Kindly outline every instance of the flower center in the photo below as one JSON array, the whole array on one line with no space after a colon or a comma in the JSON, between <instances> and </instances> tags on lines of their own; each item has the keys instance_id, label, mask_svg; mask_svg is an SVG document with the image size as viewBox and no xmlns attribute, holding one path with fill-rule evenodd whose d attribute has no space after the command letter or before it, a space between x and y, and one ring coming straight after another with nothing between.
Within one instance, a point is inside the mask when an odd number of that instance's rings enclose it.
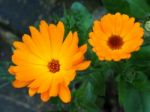
<instances>
[{"instance_id":1,"label":"flower center","mask_svg":"<svg viewBox=\"0 0 150 112\"><path fill-rule=\"evenodd\" d=\"M55 73L59 71L60 69L60 65L58 60L52 59L51 62L48 63L48 67L50 72Z\"/></svg>"},{"instance_id":2,"label":"flower center","mask_svg":"<svg viewBox=\"0 0 150 112\"><path fill-rule=\"evenodd\" d=\"M123 43L124 43L122 38L120 36L114 35L109 38L107 43L109 47L113 50L120 49L122 47Z\"/></svg>"}]
</instances>

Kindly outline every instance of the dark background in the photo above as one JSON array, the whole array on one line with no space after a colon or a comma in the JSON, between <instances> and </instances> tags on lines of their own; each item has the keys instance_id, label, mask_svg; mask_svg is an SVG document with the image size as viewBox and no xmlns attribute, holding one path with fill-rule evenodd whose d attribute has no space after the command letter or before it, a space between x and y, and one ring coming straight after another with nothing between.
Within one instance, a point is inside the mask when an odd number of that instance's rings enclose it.
<instances>
[{"instance_id":1,"label":"dark background","mask_svg":"<svg viewBox=\"0 0 150 112\"><path fill-rule=\"evenodd\" d=\"M36 25L42 19L46 20L48 22L54 22L53 18L56 16L61 18L62 17L64 13L64 9L69 9L71 5L74 1L78 1L82 3L94 16L95 18L99 16L102 11L103 13L103 8L101 5L101 1L99 0L0 0L0 60L1 60L4 61L10 61L10 59L12 52L11 47L12 41L16 40L17 39L21 39L21 37L24 33L28 33L28 26L31 25ZM1 78L0 79L0 112L48 112L48 110L53 110L56 112L56 106L49 103L42 103L38 96L30 97L29 97L26 89L16 89L11 86L11 82L7 78L3 77ZM7 68L9 64L10 63L2 63L0 62L0 63L3 67ZM2 71L3 71L4 76L6 71L1 70Z\"/></svg>"}]
</instances>

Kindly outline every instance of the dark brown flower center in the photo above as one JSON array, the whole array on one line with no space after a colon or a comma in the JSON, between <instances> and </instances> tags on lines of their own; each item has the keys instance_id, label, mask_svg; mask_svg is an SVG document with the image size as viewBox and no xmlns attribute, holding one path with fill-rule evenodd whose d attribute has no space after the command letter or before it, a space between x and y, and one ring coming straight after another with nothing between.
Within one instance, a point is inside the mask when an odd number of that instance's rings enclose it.
<instances>
[{"instance_id":1,"label":"dark brown flower center","mask_svg":"<svg viewBox=\"0 0 150 112\"><path fill-rule=\"evenodd\" d=\"M56 60L52 59L51 62L48 63L48 67L50 72L55 73L59 71L60 69L60 65L58 60Z\"/></svg>"},{"instance_id":2,"label":"dark brown flower center","mask_svg":"<svg viewBox=\"0 0 150 112\"><path fill-rule=\"evenodd\" d=\"M122 38L119 36L114 35L109 38L107 43L109 47L113 50L120 49L122 47L123 43L124 43Z\"/></svg>"}]
</instances>

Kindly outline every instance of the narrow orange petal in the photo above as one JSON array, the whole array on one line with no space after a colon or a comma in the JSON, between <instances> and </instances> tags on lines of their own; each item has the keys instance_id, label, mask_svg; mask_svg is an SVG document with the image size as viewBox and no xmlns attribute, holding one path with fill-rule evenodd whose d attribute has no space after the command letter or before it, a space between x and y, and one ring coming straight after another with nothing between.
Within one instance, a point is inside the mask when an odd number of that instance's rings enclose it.
<instances>
[{"instance_id":1,"label":"narrow orange petal","mask_svg":"<svg viewBox=\"0 0 150 112\"><path fill-rule=\"evenodd\" d=\"M87 50L87 44L82 45L80 48L79 46L79 50L83 53L85 53Z\"/></svg>"},{"instance_id":2,"label":"narrow orange petal","mask_svg":"<svg viewBox=\"0 0 150 112\"><path fill-rule=\"evenodd\" d=\"M16 66L10 66L8 70L8 72L12 74L13 75L15 75L14 67Z\"/></svg>"},{"instance_id":3,"label":"narrow orange petal","mask_svg":"<svg viewBox=\"0 0 150 112\"><path fill-rule=\"evenodd\" d=\"M31 97L35 95L37 91L37 88L29 88L28 93L29 93L29 97L30 95Z\"/></svg>"},{"instance_id":4,"label":"narrow orange petal","mask_svg":"<svg viewBox=\"0 0 150 112\"><path fill-rule=\"evenodd\" d=\"M63 84L60 84L59 91L59 96L61 100L65 103L69 103L71 100L71 94L69 88Z\"/></svg>"},{"instance_id":5,"label":"narrow orange petal","mask_svg":"<svg viewBox=\"0 0 150 112\"><path fill-rule=\"evenodd\" d=\"M12 83L15 88L21 88L26 86L31 82L25 82L17 80L14 80L16 81L12 81L14 82Z\"/></svg>"},{"instance_id":6,"label":"narrow orange petal","mask_svg":"<svg viewBox=\"0 0 150 112\"><path fill-rule=\"evenodd\" d=\"M45 92L41 94L41 98L43 102L47 102L50 98L48 90L47 92Z\"/></svg>"},{"instance_id":7,"label":"narrow orange petal","mask_svg":"<svg viewBox=\"0 0 150 112\"><path fill-rule=\"evenodd\" d=\"M81 63L76 66L76 69L79 70L84 70L88 68L91 62L92 61L85 61Z\"/></svg>"}]
</instances>

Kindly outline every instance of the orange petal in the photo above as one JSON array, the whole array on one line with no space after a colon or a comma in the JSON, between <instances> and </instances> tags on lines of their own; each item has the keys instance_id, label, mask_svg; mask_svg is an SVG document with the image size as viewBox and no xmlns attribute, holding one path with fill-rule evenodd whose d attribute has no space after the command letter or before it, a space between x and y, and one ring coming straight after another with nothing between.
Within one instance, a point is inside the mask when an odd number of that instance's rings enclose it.
<instances>
[{"instance_id":1,"label":"orange petal","mask_svg":"<svg viewBox=\"0 0 150 112\"><path fill-rule=\"evenodd\" d=\"M77 52L72 58L72 60L73 64L77 64L81 62L79 61L82 61L84 59L83 54L82 52Z\"/></svg>"},{"instance_id":2,"label":"orange petal","mask_svg":"<svg viewBox=\"0 0 150 112\"><path fill-rule=\"evenodd\" d=\"M40 23L40 32L42 36L45 43L45 45L44 45L47 49L47 53L51 53L52 51L51 43L50 38L48 27L48 25L43 19ZM50 56L51 56L51 55L50 54Z\"/></svg>"},{"instance_id":3,"label":"orange petal","mask_svg":"<svg viewBox=\"0 0 150 112\"><path fill-rule=\"evenodd\" d=\"M58 31L62 39L64 36L64 26L63 22L59 21L57 25Z\"/></svg>"},{"instance_id":4,"label":"orange petal","mask_svg":"<svg viewBox=\"0 0 150 112\"><path fill-rule=\"evenodd\" d=\"M54 58L58 58L59 52L62 45L63 39L63 33L60 34L59 32L60 28L60 25L59 24L62 24L60 23L58 23L58 26L58 27L53 24L50 24L49 27L49 31L51 44L53 56Z\"/></svg>"},{"instance_id":5,"label":"orange petal","mask_svg":"<svg viewBox=\"0 0 150 112\"><path fill-rule=\"evenodd\" d=\"M23 34L23 41L30 51L32 53L40 58L44 59L46 58L43 58L43 57L40 52L39 50L29 35L25 34L24 36Z\"/></svg>"},{"instance_id":6,"label":"orange petal","mask_svg":"<svg viewBox=\"0 0 150 112\"><path fill-rule=\"evenodd\" d=\"M37 79L33 81L32 82L28 87L35 88L39 88L40 87L43 82L44 84L44 80L45 81L47 77L45 76L39 76L41 77L37 77ZM42 73L41 75L43 75Z\"/></svg>"},{"instance_id":7,"label":"orange petal","mask_svg":"<svg viewBox=\"0 0 150 112\"><path fill-rule=\"evenodd\" d=\"M30 64L34 64L45 65L47 64L47 62L37 57L31 53L29 52L25 52L24 50L24 52L20 50L15 50L14 53L13 57L12 55L12 60L15 64L19 65L19 62L20 64L23 60L25 65L26 63Z\"/></svg>"},{"instance_id":8,"label":"orange petal","mask_svg":"<svg viewBox=\"0 0 150 112\"><path fill-rule=\"evenodd\" d=\"M15 88L21 88L26 86L31 82L25 82L17 80L14 80L16 81L12 81L14 82L12 83Z\"/></svg>"},{"instance_id":9,"label":"orange petal","mask_svg":"<svg viewBox=\"0 0 150 112\"><path fill-rule=\"evenodd\" d=\"M22 49L23 46L23 49L25 45L24 44L24 43L18 41L14 41L16 42L13 42L13 46L18 49Z\"/></svg>"},{"instance_id":10,"label":"orange petal","mask_svg":"<svg viewBox=\"0 0 150 112\"><path fill-rule=\"evenodd\" d=\"M71 100L71 94L69 88L63 84L60 84L59 92L59 96L61 100L65 103L69 103Z\"/></svg>"},{"instance_id":11,"label":"orange petal","mask_svg":"<svg viewBox=\"0 0 150 112\"><path fill-rule=\"evenodd\" d=\"M69 33L66 38L65 41L64 41L60 51L60 56L63 56L66 52L66 48L67 50L70 46L72 42L73 36L72 32L69 32Z\"/></svg>"},{"instance_id":12,"label":"orange petal","mask_svg":"<svg viewBox=\"0 0 150 112\"><path fill-rule=\"evenodd\" d=\"M44 80L46 81L42 83L38 90L38 93L42 93L48 91L48 88L49 90L52 84L52 76L46 76L48 77Z\"/></svg>"},{"instance_id":13,"label":"orange petal","mask_svg":"<svg viewBox=\"0 0 150 112\"><path fill-rule=\"evenodd\" d=\"M66 85L69 85L71 81L75 78L76 74L75 70L73 68L72 70L68 70L64 71L61 72L61 76L62 74Z\"/></svg>"},{"instance_id":14,"label":"orange petal","mask_svg":"<svg viewBox=\"0 0 150 112\"><path fill-rule=\"evenodd\" d=\"M36 94L37 90L37 88L29 88L29 92L28 90L29 96L34 96Z\"/></svg>"},{"instance_id":15,"label":"orange petal","mask_svg":"<svg viewBox=\"0 0 150 112\"><path fill-rule=\"evenodd\" d=\"M80 52L85 53L87 50L87 44L82 45L79 49L79 51L82 51Z\"/></svg>"},{"instance_id":16,"label":"orange petal","mask_svg":"<svg viewBox=\"0 0 150 112\"><path fill-rule=\"evenodd\" d=\"M41 94L41 98L43 102L47 102L50 98L48 90L47 92L45 92Z\"/></svg>"},{"instance_id":17,"label":"orange petal","mask_svg":"<svg viewBox=\"0 0 150 112\"><path fill-rule=\"evenodd\" d=\"M76 66L76 69L79 70L84 70L89 67L89 66L91 62L92 61L85 61L81 63Z\"/></svg>"},{"instance_id":18,"label":"orange petal","mask_svg":"<svg viewBox=\"0 0 150 112\"><path fill-rule=\"evenodd\" d=\"M37 79L42 75L44 76L46 74L50 75L49 74L48 70L47 72L46 69L43 67L32 65L27 65L29 66L25 65L27 66L16 66L14 70L15 70L16 74L16 79L24 81L29 81Z\"/></svg>"},{"instance_id":19,"label":"orange petal","mask_svg":"<svg viewBox=\"0 0 150 112\"><path fill-rule=\"evenodd\" d=\"M57 96L58 94L59 88L59 84L62 83L63 79L62 75L58 73L54 74L52 81L51 86L49 93L49 96Z\"/></svg>"},{"instance_id":20,"label":"orange petal","mask_svg":"<svg viewBox=\"0 0 150 112\"><path fill-rule=\"evenodd\" d=\"M32 39L35 44L37 49L38 49L42 56L43 57L46 59L47 59L47 62L49 60L51 56L50 55L48 52L49 52L49 50L46 45L46 42L43 36L44 35L40 35L42 34L34 27L30 26L29 29L30 27L31 36L32 34Z\"/></svg>"},{"instance_id":21,"label":"orange petal","mask_svg":"<svg viewBox=\"0 0 150 112\"><path fill-rule=\"evenodd\" d=\"M110 35L113 33L114 28L112 24L113 24L111 17L112 19L112 15L110 14L106 14L108 15L104 15L101 19L101 28L102 28L104 33L109 36ZM99 25L99 27L100 27L100 26Z\"/></svg>"},{"instance_id":22,"label":"orange petal","mask_svg":"<svg viewBox=\"0 0 150 112\"><path fill-rule=\"evenodd\" d=\"M8 72L12 74L13 75L15 75L14 67L16 66L10 66L8 70Z\"/></svg>"}]
</instances>

